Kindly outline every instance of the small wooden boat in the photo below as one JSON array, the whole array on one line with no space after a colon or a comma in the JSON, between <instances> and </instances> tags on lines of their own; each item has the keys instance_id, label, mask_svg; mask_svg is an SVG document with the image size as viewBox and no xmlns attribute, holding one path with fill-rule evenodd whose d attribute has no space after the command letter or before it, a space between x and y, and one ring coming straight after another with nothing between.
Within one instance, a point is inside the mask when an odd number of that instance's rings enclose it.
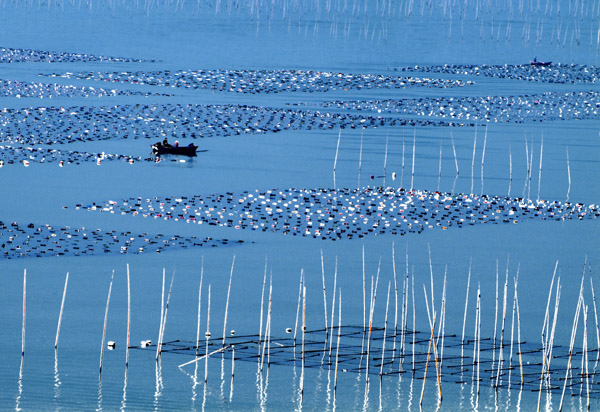
<instances>
[{"instance_id":1,"label":"small wooden boat","mask_svg":"<svg viewBox=\"0 0 600 412\"><path fill-rule=\"evenodd\" d=\"M198 146L191 144L187 146L180 146L164 145L159 142L152 145L152 151L153 155L158 156L167 154L180 155L190 156L192 157L196 156L196 151Z\"/></svg>"},{"instance_id":2,"label":"small wooden boat","mask_svg":"<svg viewBox=\"0 0 600 412\"><path fill-rule=\"evenodd\" d=\"M530 61L530 65L535 66L550 66L552 62L550 61L545 62L541 61L537 61L537 58L534 58L534 60Z\"/></svg>"}]
</instances>

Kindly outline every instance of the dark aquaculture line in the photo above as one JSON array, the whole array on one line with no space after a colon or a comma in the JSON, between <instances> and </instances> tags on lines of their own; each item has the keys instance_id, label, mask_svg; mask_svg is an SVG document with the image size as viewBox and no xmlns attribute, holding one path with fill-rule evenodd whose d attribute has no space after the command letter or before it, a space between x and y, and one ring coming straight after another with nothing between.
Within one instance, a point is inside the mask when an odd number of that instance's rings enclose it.
<instances>
[{"instance_id":1,"label":"dark aquaculture line","mask_svg":"<svg viewBox=\"0 0 600 412\"><path fill-rule=\"evenodd\" d=\"M77 53L50 51L39 50L18 48L0 47L0 63L13 63L36 62L48 62L52 63L65 62L69 63L104 62L121 62L130 63L155 62L155 60L140 59L120 57L115 57L81 53Z\"/></svg>"},{"instance_id":2,"label":"dark aquaculture line","mask_svg":"<svg viewBox=\"0 0 600 412\"><path fill-rule=\"evenodd\" d=\"M371 327L370 367L367 371L366 361L367 351L360 345L366 334L362 326L344 325L330 327L327 332L323 329L305 331L304 368L321 368L330 370L336 366L335 356L328 356L330 339L326 339L326 333L333 334L336 340L339 332L338 364L340 373L368 373L373 376L398 376L411 379L436 381L436 376L424 376L428 355L433 349L428 348L431 332L405 330L384 334L384 327ZM480 365L482 374L479 381L494 384L498 375L497 362L492 359L492 355L501 348L491 337L481 338L480 360L474 362L472 353L476 340L472 337L465 338L464 343L456 334L448 334L443 336L445 342L442 369L439 374L442 383L463 384L473 382L472 374ZM502 378L497 388L504 389L516 388L533 392L539 391L543 345L534 343L513 341L502 344L503 350L508 350L510 346L520 344L522 349L515 355L521 356L521 364L502 367L499 372ZM301 360L298 344L292 337L270 336L270 365L299 367ZM260 362L258 335L229 335L226 351L235 348L235 360L254 363ZM544 377L556 383L543 389L560 394L569 356L569 347L556 345L553 348L555 359L552 370ZM196 356L197 345L194 341L174 340L162 343L161 353L189 356ZM594 369L587 373L576 366L572 366L571 387L575 396L580 393L581 377L587 377L594 380L595 387L600 381L600 371ZM384 336L387 343L398 341L404 336L407 340L406 353L402 354L388 346L384 348ZM209 353L223 351L222 337L207 337ZM599 349L573 348L573 355L579 358L586 355L594 359ZM155 351L156 344L132 346L132 349ZM593 399L600 399L600 388L592 387L589 394ZM261 344L266 344L266 340L260 340ZM468 353L461 356L461 351ZM515 371L510 376L508 371Z\"/></svg>"},{"instance_id":3,"label":"dark aquaculture line","mask_svg":"<svg viewBox=\"0 0 600 412\"><path fill-rule=\"evenodd\" d=\"M145 161L156 162L157 158L143 158L140 156L134 156L118 154L98 153L94 153L82 151L66 150L61 150L52 148L30 147L15 147L7 145L0 145L0 167L20 163L27 167L32 163L51 163L58 162L60 167L73 164L77 165L86 162L94 162L100 165L105 161L120 161L130 163Z\"/></svg>"},{"instance_id":4,"label":"dark aquaculture line","mask_svg":"<svg viewBox=\"0 0 600 412\"><path fill-rule=\"evenodd\" d=\"M126 254L159 253L179 249L185 249L195 247L216 247L243 244L242 240L214 239L210 237L200 238L193 236L167 235L159 234L153 235L146 233L137 234L127 231L80 228L72 228L68 226L56 227L48 225L36 225L32 223L25 225L21 225L16 222L6 223L0 221L0 259L8 259L55 256L87 256L105 254Z\"/></svg>"},{"instance_id":5,"label":"dark aquaculture line","mask_svg":"<svg viewBox=\"0 0 600 412\"><path fill-rule=\"evenodd\" d=\"M468 123L418 119L403 119L395 117L367 116L306 110L281 109L243 105L219 105L173 104L155 105L136 104L134 105L54 107L33 107L18 109L1 109L0 114L0 142L18 145L60 144L78 142L144 138L157 140L165 137L177 139L194 139L207 137L279 132L285 130L328 130L340 128L373 128L387 126L431 126L436 127L451 126L455 127L474 126L473 121Z\"/></svg>"},{"instance_id":6,"label":"dark aquaculture line","mask_svg":"<svg viewBox=\"0 0 600 412\"><path fill-rule=\"evenodd\" d=\"M418 66L395 68L393 69L397 71L409 73L427 73L490 77L508 80L517 80L535 82L562 84L595 84L600 82L600 66L594 66L575 64L566 64L556 63L549 66L541 66L528 64L516 65L512 64L496 65L448 65Z\"/></svg>"},{"instance_id":7,"label":"dark aquaculture line","mask_svg":"<svg viewBox=\"0 0 600 412\"><path fill-rule=\"evenodd\" d=\"M443 88L463 87L474 83L470 81L393 76L377 74L359 74L305 70L233 70L221 69L217 70L144 71L128 72L89 72L40 74L41 76L60 77L70 79L79 79L156 86L199 89L255 94L264 93L299 92L325 92L335 90L355 90L380 88L393 89L412 87Z\"/></svg>"},{"instance_id":8,"label":"dark aquaculture line","mask_svg":"<svg viewBox=\"0 0 600 412\"><path fill-rule=\"evenodd\" d=\"M318 107L382 113L390 113L456 120L476 120L501 123L520 123L565 120L581 120L598 119L600 112L600 93L595 91L585 92L548 92L540 94L509 96L446 97L427 97L411 99L344 100L337 100L318 103ZM294 105L306 105L306 103L298 103Z\"/></svg>"},{"instance_id":9,"label":"dark aquaculture line","mask_svg":"<svg viewBox=\"0 0 600 412\"><path fill-rule=\"evenodd\" d=\"M594 219L600 217L600 208L596 205L542 200L536 201L498 196L455 194L415 190L376 187L364 189L281 189L246 191L238 193L229 192L222 194L144 198L132 198L115 201L75 205L76 209L132 215L161 219L268 232L276 232L288 235L310 237L325 240L354 239L372 235L420 233L426 229L445 229L483 224L513 224L527 220L547 220L560 221L574 219Z\"/></svg>"},{"instance_id":10,"label":"dark aquaculture line","mask_svg":"<svg viewBox=\"0 0 600 412\"><path fill-rule=\"evenodd\" d=\"M0 96L5 97L25 98L29 97L42 98L75 97L97 97L120 96L172 96L172 94L166 94L150 93L138 91L113 89L107 89L99 87L80 86L70 85L41 83L27 82L15 80L8 80L0 79Z\"/></svg>"}]
</instances>

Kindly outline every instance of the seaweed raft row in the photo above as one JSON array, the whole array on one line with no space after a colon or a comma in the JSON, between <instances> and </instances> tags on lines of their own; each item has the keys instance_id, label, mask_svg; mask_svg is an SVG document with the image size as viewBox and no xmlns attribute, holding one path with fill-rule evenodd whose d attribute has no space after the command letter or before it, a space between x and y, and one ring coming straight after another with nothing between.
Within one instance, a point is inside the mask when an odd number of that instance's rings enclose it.
<instances>
[{"instance_id":1,"label":"seaweed raft row","mask_svg":"<svg viewBox=\"0 0 600 412\"><path fill-rule=\"evenodd\" d=\"M443 119L462 120L484 120L489 122L508 123L518 123L563 120L582 120L597 119L600 109L600 93L595 91L585 92L549 92L538 94L511 96L442 97L427 97L412 99L343 100L337 100L318 103L317 107L331 108L358 111L368 111L382 113L398 113L403 115L424 116ZM295 105L306 105L306 103L298 103Z\"/></svg>"},{"instance_id":2,"label":"seaweed raft row","mask_svg":"<svg viewBox=\"0 0 600 412\"><path fill-rule=\"evenodd\" d=\"M29 97L40 98L79 97L97 97L120 96L173 96L170 94L165 94L149 93L138 91L111 89L107 89L100 87L78 86L70 85L27 82L15 80L10 80L0 79L0 96L5 97L25 98Z\"/></svg>"},{"instance_id":3,"label":"seaweed raft row","mask_svg":"<svg viewBox=\"0 0 600 412\"><path fill-rule=\"evenodd\" d=\"M243 105L212 105L180 104L148 105L137 104L135 105L101 106L45 107L0 110L0 143L24 145L57 144L115 139L158 138L165 136L176 139L198 138L272 132L273 133L285 130L325 130L339 128L373 128L385 126L474 126L474 123L452 122L433 120L408 120L395 117L363 116L352 114L322 112L311 110L301 110L281 109Z\"/></svg>"},{"instance_id":4,"label":"seaweed raft row","mask_svg":"<svg viewBox=\"0 0 600 412\"><path fill-rule=\"evenodd\" d=\"M100 229L72 228L68 226L58 227L47 225L36 225L32 223L25 225L20 225L16 222L6 224L0 220L0 258L9 259L35 257L60 256L86 256L104 254L146 253L153 252L159 253L170 250L198 247L213 247L240 244L244 241L231 241L227 239L199 238L194 236L188 237L177 235L172 236L160 234L152 235L147 233L135 234L131 232L114 230L104 231Z\"/></svg>"},{"instance_id":5,"label":"seaweed raft row","mask_svg":"<svg viewBox=\"0 0 600 412\"><path fill-rule=\"evenodd\" d=\"M145 62L153 62L154 60L139 59L133 58L107 56L81 53L64 52L37 50L33 49L15 48L0 47L0 63L46 62L54 63L61 62L66 62L70 63L79 62L132 62L136 63Z\"/></svg>"},{"instance_id":6,"label":"seaweed raft row","mask_svg":"<svg viewBox=\"0 0 600 412\"><path fill-rule=\"evenodd\" d=\"M333 90L390 89L401 89L409 87L448 88L461 87L473 84L471 81L392 76L377 74L358 74L333 72L294 70L222 70L190 70L170 71L166 70L146 72L142 71L132 72L92 72L39 74L44 76L126 83L169 87L199 89L255 94L262 93L301 92L325 92Z\"/></svg>"},{"instance_id":7,"label":"seaweed raft row","mask_svg":"<svg viewBox=\"0 0 600 412\"><path fill-rule=\"evenodd\" d=\"M600 80L600 67L574 64L562 64L558 63L547 66L540 66L528 64L522 65L448 65L418 66L395 68L396 71L412 73L429 73L488 77L504 79L548 83L567 84L597 84Z\"/></svg>"},{"instance_id":8,"label":"seaweed raft row","mask_svg":"<svg viewBox=\"0 0 600 412\"><path fill-rule=\"evenodd\" d=\"M544 220L593 219L600 216L600 208L596 205L588 205L541 200L536 202L524 199L481 195L483 196L387 188L347 189L292 189L216 194L207 196L135 198L90 205L75 205L76 209L86 209L92 211L137 215L162 219L270 232L332 240L359 238L372 235L420 233L426 229L460 227L484 224L516 223L527 220Z\"/></svg>"}]
</instances>

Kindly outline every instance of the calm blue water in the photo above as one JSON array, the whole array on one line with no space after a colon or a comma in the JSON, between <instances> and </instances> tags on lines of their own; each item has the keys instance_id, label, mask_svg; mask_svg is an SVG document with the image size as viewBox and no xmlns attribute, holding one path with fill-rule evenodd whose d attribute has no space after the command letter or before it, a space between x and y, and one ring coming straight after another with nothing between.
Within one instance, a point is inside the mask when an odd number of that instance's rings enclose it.
<instances>
[{"instance_id":1,"label":"calm blue water","mask_svg":"<svg viewBox=\"0 0 600 412\"><path fill-rule=\"evenodd\" d=\"M475 318L475 289L479 283L482 293L481 337L493 337L497 260L502 284L509 258L509 316L512 299L512 280L518 271L522 340L539 343L550 282L557 259L562 286L555 341L568 346L584 262L588 260L596 291L600 251L599 221L536 222L430 231L406 237L383 236L336 242L74 210L74 204L131 197L176 196L288 187L330 188L338 130L317 130L203 139L199 145L207 151L189 163L89 164L60 168L54 164L2 167L0 220L42 224L246 240L245 246L187 250L151 255L117 255L5 260L0 265L0 325L4 334L0 351L0 410L264 410L418 410L423 380L394 376L374 379L365 393L364 374L340 373L335 403L332 391L333 373L326 368L306 370L303 400L299 396L301 365L272 366L261 390L255 362L236 362L233 389L231 385L231 353L210 357L208 384L203 384L204 362L199 363L197 386L192 378L194 367L177 368L193 357L165 352L159 375L152 351L131 350L126 385L124 381L127 316L126 264L131 270L131 343L158 339L163 269L175 277L164 339L195 340L198 291L203 258L202 332L206 330L207 288L211 285L211 333L221 337L230 267L236 255L227 326L238 334L258 334L265 256L273 279L272 334L284 338L286 328L294 327L300 270L304 270L307 288L307 329L324 327L320 255L323 251L329 307L331 303L336 256L338 260L337 288L342 290L342 324L363 325L362 252L364 246L367 289L382 260L374 323L383 326L387 283L393 281L392 246L399 274L404 274L406 249L414 278L417 329L427 330L427 318L422 289L430 285L428 247L431 251L437 308L441 301L443 277L447 267L446 333L461 334L469 261L472 266L467 334L472 337ZM250 7L232 1L192 2L175 11L176 2L153 4L147 9L142 2L58 2L25 5L1 2L2 47L78 52L161 60L154 63L17 63L0 65L0 78L48 82L37 74L54 72L201 69L302 69L391 74L394 67L436 64L522 64L533 58L565 63L597 64L598 5L565 1L512 2L506 8L483 1L398 2L318 1L281 2L272 9L270 2L256 1L252 17ZM509 183L509 140L513 159L512 196L522 195L526 170L524 135L535 138L535 166L542 134L544 145L541 198L564 201L568 186L566 146L570 155L572 201L598 205L600 197L600 122L591 120L489 125L485 158L484 193L507 196ZM478 78L469 89L335 91L324 94L243 95L172 89L173 97L2 99L3 107L184 103L236 103L280 107L289 103L344 99L477 95L513 95L556 90L597 90L597 85L564 86ZM440 190L469 193L474 132L471 128L417 128L415 188L435 190L438 184L439 141L444 141ZM443 410L471 409L530 410L538 405L537 393L502 389L495 393L488 378L482 382L478 405L471 380L466 384L443 383ZM386 136L389 140L387 170L401 172L404 139L406 164L411 162L412 127L365 129L361 184L381 185L383 180L369 181L369 174L382 175ZM336 178L339 187L356 187L361 130L344 130L341 139ZM148 156L146 140L109 141L73 144L70 149ZM106 338L117 342L115 351L105 351L101 388L98 373L103 321L111 272L115 271ZM21 369L22 290L24 269L27 273L26 352ZM70 274L57 358L53 346L66 272ZM585 302L588 307L589 348L597 348L591 291L586 277ZM423 407L430 410L438 405L434 378L427 380ZM479 129L473 188L479 193L483 132ZM561 394L542 394L542 408L557 411ZM584 410L586 397L566 396L565 410ZM460 174L456 182L454 160L448 141L451 132L455 141ZM580 322L575 345L583 345L583 328ZM57 82L94 85L99 83L61 79ZM530 196L537 198L537 170ZM597 397L590 406L598 409Z\"/></svg>"}]
</instances>

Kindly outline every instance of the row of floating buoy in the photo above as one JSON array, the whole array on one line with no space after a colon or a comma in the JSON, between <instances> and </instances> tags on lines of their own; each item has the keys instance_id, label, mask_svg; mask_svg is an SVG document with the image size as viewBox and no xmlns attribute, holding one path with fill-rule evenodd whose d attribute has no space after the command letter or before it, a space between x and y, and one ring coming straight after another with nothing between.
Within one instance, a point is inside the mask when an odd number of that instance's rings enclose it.
<instances>
[{"instance_id":1,"label":"row of floating buoy","mask_svg":"<svg viewBox=\"0 0 600 412\"><path fill-rule=\"evenodd\" d=\"M49 76L71 79L95 80L99 81L179 88L206 89L222 91L254 94L265 93L298 92L324 92L334 90L346 90L359 89L423 87L436 88L462 87L473 83L469 81L458 80L392 76L377 74L360 74L332 72L295 70L199 70L114 72L53 73Z\"/></svg>"},{"instance_id":2,"label":"row of floating buoy","mask_svg":"<svg viewBox=\"0 0 600 412\"><path fill-rule=\"evenodd\" d=\"M0 96L4 97L27 98L48 98L71 97L104 97L127 96L142 96L146 97L159 95L162 96L173 96L169 94L160 94L129 90L111 89L107 89L99 87L79 86L70 85L28 82L1 79L0 82Z\"/></svg>"},{"instance_id":3,"label":"row of floating buoy","mask_svg":"<svg viewBox=\"0 0 600 412\"><path fill-rule=\"evenodd\" d=\"M153 104L149 105L134 105L100 106L44 107L0 110L0 142L16 145L47 145L115 139L159 138L164 137L182 140L216 136L227 136L247 134L273 133L285 130L325 130L341 128L373 128L387 126L474 126L473 122L467 123L420 119L401 119L397 117L365 116L355 114L295 109L283 109L244 105Z\"/></svg>"},{"instance_id":4,"label":"row of floating buoy","mask_svg":"<svg viewBox=\"0 0 600 412\"><path fill-rule=\"evenodd\" d=\"M498 65L448 65L416 66L396 68L394 70L402 72L419 73L426 73L490 77L504 79L564 84L594 84L600 82L600 66L594 66L575 64L562 64L559 63L548 66L544 66L527 64L517 65L512 64Z\"/></svg>"},{"instance_id":5,"label":"row of floating buoy","mask_svg":"<svg viewBox=\"0 0 600 412\"><path fill-rule=\"evenodd\" d=\"M152 252L159 253L170 250L183 249L194 247L214 247L240 244L244 241L235 241L227 239L199 238L195 236L166 235L160 234L153 235L146 233L135 234L131 232L114 230L106 231L99 229L73 228L68 226L58 227L47 225L36 225L32 223L23 226L15 222L8 224L0 221L0 258L10 259L34 257L61 256L86 256L104 254L120 254L131 253L136 254Z\"/></svg>"},{"instance_id":6,"label":"row of floating buoy","mask_svg":"<svg viewBox=\"0 0 600 412\"><path fill-rule=\"evenodd\" d=\"M592 219L600 216L600 208L596 205L589 205L544 201L535 201L497 196L459 194L377 187L362 189L288 189L216 194L206 196L134 198L76 207L82 209L159 219L267 232L276 232L294 236L301 236L333 240L359 238L372 235L420 233L427 229L446 229L483 224L516 223L527 220L543 220Z\"/></svg>"},{"instance_id":7,"label":"row of floating buoy","mask_svg":"<svg viewBox=\"0 0 600 412\"><path fill-rule=\"evenodd\" d=\"M81 53L63 52L50 51L30 49L20 48L14 48L0 47L0 63L44 62L56 63L59 62L79 63L94 62L132 62L136 63L143 62L152 62L155 60L138 59L134 58L116 57L98 55Z\"/></svg>"},{"instance_id":8,"label":"row of floating buoy","mask_svg":"<svg viewBox=\"0 0 600 412\"><path fill-rule=\"evenodd\" d=\"M53 163L58 162L59 167L63 167L66 165L78 165L87 162L94 162L98 165L101 165L103 161L119 161L132 164L136 162L154 162L157 158L143 158L140 156L135 156L119 154L101 153L93 153L81 151L73 151L36 147L15 147L8 145L0 145L1 156L0 163L0 167L6 165L21 164L27 167L32 163Z\"/></svg>"},{"instance_id":9,"label":"row of floating buoy","mask_svg":"<svg viewBox=\"0 0 600 412\"><path fill-rule=\"evenodd\" d=\"M357 111L367 111L381 113L397 113L405 115L427 116L435 118L459 120L484 120L492 122L511 123L520 123L536 121L571 120L597 119L600 112L600 93L595 91L585 92L548 92L540 94L513 96L480 96L458 97L430 97L403 99L355 100L348 101L338 100L318 103L319 107L341 109Z\"/></svg>"}]
</instances>

